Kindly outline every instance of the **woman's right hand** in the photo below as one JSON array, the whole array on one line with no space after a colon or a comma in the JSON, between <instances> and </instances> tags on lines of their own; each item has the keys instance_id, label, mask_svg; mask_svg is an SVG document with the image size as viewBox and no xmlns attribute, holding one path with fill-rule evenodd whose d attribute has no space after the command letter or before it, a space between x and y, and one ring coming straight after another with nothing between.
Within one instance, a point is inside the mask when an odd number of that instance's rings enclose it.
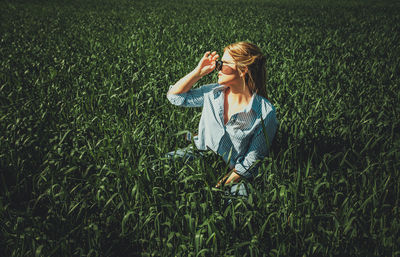
<instances>
[{"instance_id":1,"label":"woman's right hand","mask_svg":"<svg viewBox=\"0 0 400 257\"><path fill-rule=\"evenodd\" d=\"M189 91L192 87L199 79L205 75L206 75L214 70L216 65L215 61L219 58L218 53L217 55L215 50L214 52L210 54L210 52L206 52L195 69L182 78L171 88L170 89L167 94L169 95L174 94L181 94Z\"/></svg>"},{"instance_id":2,"label":"woman's right hand","mask_svg":"<svg viewBox=\"0 0 400 257\"><path fill-rule=\"evenodd\" d=\"M195 70L199 77L202 77L210 73L215 69L216 65L216 60L217 60L219 56L215 51L210 54L210 51L207 51L202 58L199 63Z\"/></svg>"}]
</instances>

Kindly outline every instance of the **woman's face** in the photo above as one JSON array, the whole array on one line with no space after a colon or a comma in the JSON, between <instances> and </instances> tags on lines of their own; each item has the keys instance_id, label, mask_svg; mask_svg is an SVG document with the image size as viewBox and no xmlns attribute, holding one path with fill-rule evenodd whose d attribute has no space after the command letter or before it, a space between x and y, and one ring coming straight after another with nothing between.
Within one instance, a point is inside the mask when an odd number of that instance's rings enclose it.
<instances>
[{"instance_id":1,"label":"woman's face","mask_svg":"<svg viewBox=\"0 0 400 257\"><path fill-rule=\"evenodd\" d=\"M242 82L242 78L240 77L240 73L233 59L230 54L226 51L225 51L221 59L223 63L222 68L218 73L218 84L229 86L235 84L239 84Z\"/></svg>"}]
</instances>

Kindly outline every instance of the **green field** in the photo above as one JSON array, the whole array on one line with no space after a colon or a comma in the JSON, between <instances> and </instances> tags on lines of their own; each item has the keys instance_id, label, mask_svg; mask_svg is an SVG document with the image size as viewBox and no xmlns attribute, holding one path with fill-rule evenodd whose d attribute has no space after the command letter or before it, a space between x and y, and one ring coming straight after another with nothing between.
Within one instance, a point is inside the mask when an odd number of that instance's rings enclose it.
<instances>
[{"instance_id":1,"label":"green field","mask_svg":"<svg viewBox=\"0 0 400 257\"><path fill-rule=\"evenodd\" d=\"M400 256L400 3L396 1L321 1L257 0L143 1L137 0L3 1L0 7L0 256L308 256ZM212 188L227 170L223 160L213 154L187 165L164 162L165 153L188 145L179 133L188 130L196 133L201 110L175 107L166 98L167 89L196 66L204 52L216 50L221 54L226 44L246 40L259 45L267 57L267 96L276 108L279 126L269 157L263 160L260 174L252 184L252 193L248 199L237 199L225 209L223 190ZM198 85L217 82L215 71L199 81Z\"/></svg>"}]
</instances>

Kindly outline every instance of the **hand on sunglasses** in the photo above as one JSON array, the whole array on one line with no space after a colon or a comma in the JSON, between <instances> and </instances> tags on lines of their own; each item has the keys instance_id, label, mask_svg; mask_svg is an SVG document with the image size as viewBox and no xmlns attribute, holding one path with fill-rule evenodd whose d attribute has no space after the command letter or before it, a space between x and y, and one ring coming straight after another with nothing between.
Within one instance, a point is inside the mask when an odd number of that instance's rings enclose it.
<instances>
[{"instance_id":1,"label":"hand on sunglasses","mask_svg":"<svg viewBox=\"0 0 400 257\"><path fill-rule=\"evenodd\" d=\"M197 74L201 77L202 77L210 73L215 69L216 65L216 59L217 61L219 56L215 51L211 53L209 52L211 51L207 51L202 58L196 68Z\"/></svg>"}]
</instances>

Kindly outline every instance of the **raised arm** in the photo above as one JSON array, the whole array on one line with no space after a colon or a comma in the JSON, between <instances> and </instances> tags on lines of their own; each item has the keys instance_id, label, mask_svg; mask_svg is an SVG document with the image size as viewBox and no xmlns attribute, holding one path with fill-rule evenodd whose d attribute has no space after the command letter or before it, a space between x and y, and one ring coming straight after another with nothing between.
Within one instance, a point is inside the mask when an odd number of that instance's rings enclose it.
<instances>
[{"instance_id":1,"label":"raised arm","mask_svg":"<svg viewBox=\"0 0 400 257\"><path fill-rule=\"evenodd\" d=\"M219 55L217 55L215 50L211 55L209 51L205 53L195 69L179 80L174 86L170 88L167 94L182 94L188 92L193 86L196 82L204 76L212 72L215 68L215 61L218 59Z\"/></svg>"}]
</instances>

